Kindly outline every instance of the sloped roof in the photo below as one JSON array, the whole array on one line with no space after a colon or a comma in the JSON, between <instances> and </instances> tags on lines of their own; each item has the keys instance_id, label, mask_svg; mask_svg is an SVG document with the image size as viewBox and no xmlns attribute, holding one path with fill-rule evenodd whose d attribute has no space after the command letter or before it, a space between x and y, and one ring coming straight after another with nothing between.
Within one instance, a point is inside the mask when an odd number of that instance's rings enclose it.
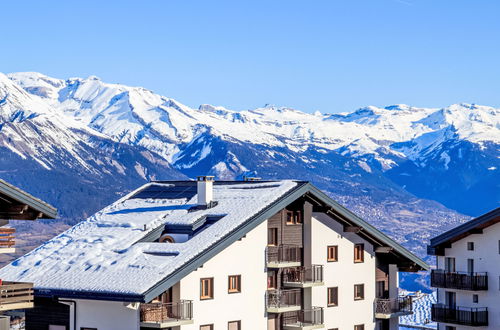
<instances>
[{"instance_id":1,"label":"sloped roof","mask_svg":"<svg viewBox=\"0 0 500 330\"><path fill-rule=\"evenodd\" d=\"M39 218L49 218L53 219L57 217L57 209L45 202L35 197L13 185L12 185L1 179L0 180L0 200L8 204L15 205L25 205L29 208L21 213L4 218L8 219L35 220ZM0 216L1 218L5 216Z\"/></svg>"},{"instance_id":2,"label":"sloped roof","mask_svg":"<svg viewBox=\"0 0 500 330\"><path fill-rule=\"evenodd\" d=\"M36 293L40 295L123 301L148 301L164 291L271 216L299 198L307 196L320 201L317 207L329 207L335 211L335 215L363 228L361 233L381 246L390 246L394 254L415 266L415 270L428 268L427 264L370 225L339 205L308 182L285 180L281 181L249 182L219 181L214 183L214 195L217 205L209 209L196 207L196 181L170 181L149 183L114 203L0 270L0 277L7 280L35 282ZM206 219L212 219L213 223L197 233L185 243L165 244L152 243L162 232L165 226L197 229Z\"/></svg>"},{"instance_id":3,"label":"sloped roof","mask_svg":"<svg viewBox=\"0 0 500 330\"><path fill-rule=\"evenodd\" d=\"M500 207L475 218L431 239L428 248L428 254L433 255L444 255L444 248L451 247L451 243L455 242L472 234L482 233L482 230L496 223L500 222Z\"/></svg>"}]
</instances>

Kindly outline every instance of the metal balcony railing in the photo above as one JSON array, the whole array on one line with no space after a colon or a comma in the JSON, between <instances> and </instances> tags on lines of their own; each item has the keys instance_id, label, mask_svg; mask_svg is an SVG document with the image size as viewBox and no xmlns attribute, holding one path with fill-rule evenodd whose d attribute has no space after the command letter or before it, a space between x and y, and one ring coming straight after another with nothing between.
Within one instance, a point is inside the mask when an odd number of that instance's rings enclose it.
<instances>
[{"instance_id":1,"label":"metal balcony railing","mask_svg":"<svg viewBox=\"0 0 500 330\"><path fill-rule=\"evenodd\" d=\"M277 246L267 246L267 263L280 263L301 262L302 260L302 249L300 246L290 245L281 245Z\"/></svg>"},{"instance_id":2,"label":"metal balcony railing","mask_svg":"<svg viewBox=\"0 0 500 330\"><path fill-rule=\"evenodd\" d=\"M302 289L291 289L289 290L271 290L267 291L266 296L267 308L278 308L294 306L300 306L302 301Z\"/></svg>"},{"instance_id":3,"label":"metal balcony railing","mask_svg":"<svg viewBox=\"0 0 500 330\"><path fill-rule=\"evenodd\" d=\"M294 325L303 326L322 325L324 322L323 307L312 307L311 309L288 312L283 313L283 325Z\"/></svg>"},{"instance_id":4,"label":"metal balcony railing","mask_svg":"<svg viewBox=\"0 0 500 330\"><path fill-rule=\"evenodd\" d=\"M412 312L412 296L400 296L402 297L385 299L381 298L375 298L375 314L382 314L389 315L394 313L398 313L407 312L407 313Z\"/></svg>"},{"instance_id":5,"label":"metal balcony railing","mask_svg":"<svg viewBox=\"0 0 500 330\"><path fill-rule=\"evenodd\" d=\"M302 267L288 268L284 271L283 276L283 282L296 283L318 283L323 282L323 265L313 265L309 267Z\"/></svg>"},{"instance_id":6,"label":"metal balcony railing","mask_svg":"<svg viewBox=\"0 0 500 330\"><path fill-rule=\"evenodd\" d=\"M170 303L151 303L141 304L140 309L140 314L141 322L152 323L166 323L170 321L185 320L191 320L193 316L193 312L192 301L188 300L181 300L180 302Z\"/></svg>"},{"instance_id":7,"label":"metal balcony railing","mask_svg":"<svg viewBox=\"0 0 500 330\"><path fill-rule=\"evenodd\" d=\"M488 326L488 311L486 307L482 308L474 308L454 306L447 306L443 304L432 304L431 315L433 321L447 323L470 326Z\"/></svg>"},{"instance_id":8,"label":"metal balcony railing","mask_svg":"<svg viewBox=\"0 0 500 330\"><path fill-rule=\"evenodd\" d=\"M447 272L443 270L431 270L431 286L439 288L445 288L476 291L483 290L488 290L488 277L487 273L479 273L457 272Z\"/></svg>"}]
</instances>

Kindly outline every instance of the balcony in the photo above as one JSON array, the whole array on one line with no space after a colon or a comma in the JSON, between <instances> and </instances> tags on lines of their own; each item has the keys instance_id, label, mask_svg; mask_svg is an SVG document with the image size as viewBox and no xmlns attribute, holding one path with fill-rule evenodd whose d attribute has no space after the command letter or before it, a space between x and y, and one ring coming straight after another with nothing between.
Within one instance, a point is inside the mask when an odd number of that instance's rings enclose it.
<instances>
[{"instance_id":1,"label":"balcony","mask_svg":"<svg viewBox=\"0 0 500 330\"><path fill-rule=\"evenodd\" d=\"M141 304L140 309L140 327L163 329L183 325L192 324L193 310L192 301L186 300L181 300L180 302L172 303L153 303Z\"/></svg>"},{"instance_id":2,"label":"balcony","mask_svg":"<svg viewBox=\"0 0 500 330\"><path fill-rule=\"evenodd\" d=\"M476 308L462 307L454 306L456 307L451 307L441 304L433 304L432 306L431 315L432 321L446 323L470 326L488 326L488 313L487 308Z\"/></svg>"},{"instance_id":3,"label":"balcony","mask_svg":"<svg viewBox=\"0 0 500 330\"><path fill-rule=\"evenodd\" d=\"M11 282L4 281L0 286L0 311L6 311L11 310L32 308L34 307L33 298L33 283Z\"/></svg>"},{"instance_id":4,"label":"balcony","mask_svg":"<svg viewBox=\"0 0 500 330\"><path fill-rule=\"evenodd\" d=\"M289 268L284 271L283 278L283 284L285 287L289 287L304 288L324 285L323 278L323 265L313 265L310 267L303 267Z\"/></svg>"},{"instance_id":5,"label":"balcony","mask_svg":"<svg viewBox=\"0 0 500 330\"><path fill-rule=\"evenodd\" d=\"M291 312L287 312L283 314L283 330L293 330L298 329L303 330L307 330L323 328L324 326L323 308L319 307L313 307L307 310L302 310Z\"/></svg>"},{"instance_id":6,"label":"balcony","mask_svg":"<svg viewBox=\"0 0 500 330\"><path fill-rule=\"evenodd\" d=\"M14 249L15 242L14 238L15 228L10 228L0 227L0 253L15 253L15 247Z\"/></svg>"},{"instance_id":7,"label":"balcony","mask_svg":"<svg viewBox=\"0 0 500 330\"><path fill-rule=\"evenodd\" d=\"M432 270L431 275L431 287L464 290L478 291L483 290L488 290L488 278L487 273L478 273L456 272L447 272L443 270Z\"/></svg>"},{"instance_id":8,"label":"balcony","mask_svg":"<svg viewBox=\"0 0 500 330\"><path fill-rule=\"evenodd\" d=\"M301 309L302 295L302 291L299 289L293 289L289 290L270 290L266 292L267 312L270 313L282 313L287 312L298 311Z\"/></svg>"},{"instance_id":9,"label":"balcony","mask_svg":"<svg viewBox=\"0 0 500 330\"><path fill-rule=\"evenodd\" d=\"M302 248L298 246L292 245L281 245L277 246L267 246L267 268L277 268L296 267L301 266L302 260Z\"/></svg>"},{"instance_id":10,"label":"balcony","mask_svg":"<svg viewBox=\"0 0 500 330\"><path fill-rule=\"evenodd\" d=\"M412 296L401 296L403 297L385 299L379 298L375 298L375 318L380 319L389 319L395 317L412 314Z\"/></svg>"}]
</instances>

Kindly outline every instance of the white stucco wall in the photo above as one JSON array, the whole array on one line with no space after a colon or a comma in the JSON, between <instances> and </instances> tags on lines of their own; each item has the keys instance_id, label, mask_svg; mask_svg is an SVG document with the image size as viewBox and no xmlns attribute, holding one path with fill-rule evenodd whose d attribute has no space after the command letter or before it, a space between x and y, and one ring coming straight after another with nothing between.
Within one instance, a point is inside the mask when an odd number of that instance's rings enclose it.
<instances>
[{"instance_id":1,"label":"white stucco wall","mask_svg":"<svg viewBox=\"0 0 500 330\"><path fill-rule=\"evenodd\" d=\"M267 287L267 274L265 264L265 251L267 244L267 222L264 222L250 232L242 240L237 241L199 268L180 281L180 292L182 299L193 300L193 306L194 324L181 326L183 330L199 330L201 324L214 324L214 329L227 329L229 321L241 320L242 329L267 329L267 317L265 309L265 295ZM214 277L214 299L208 300L200 300L200 278ZM241 293L228 293L228 275L241 275Z\"/></svg>"},{"instance_id":2,"label":"white stucco wall","mask_svg":"<svg viewBox=\"0 0 500 330\"><path fill-rule=\"evenodd\" d=\"M353 329L356 324L364 324L366 329L375 329L375 324L373 306L375 295L375 257L372 245L355 234L343 232L343 226L336 222L326 215L321 213L314 213L312 224L312 241L313 247L312 264L324 264L324 286L312 288L312 306L324 307L325 328ZM338 307L327 307L327 287L338 287ZM354 247L355 243L363 243L365 248L364 263L354 263ZM327 262L327 245L338 245L338 262ZM365 284L365 300L354 301L354 284Z\"/></svg>"},{"instance_id":3,"label":"white stucco wall","mask_svg":"<svg viewBox=\"0 0 500 330\"><path fill-rule=\"evenodd\" d=\"M500 229L500 224L496 224L484 229L482 234L472 234L452 244L452 248L445 248L445 255L447 257L455 257L456 271L467 272L467 259L474 259L474 272L488 272L488 291L473 291L446 289L438 289L438 303L445 303L445 292L448 291L456 292L456 305L466 307L488 307L489 327L479 327L476 329L500 329L500 256L499 251ZM437 268L444 269L445 260L444 256L437 256ZM471 327L448 324L459 329L465 329L470 330L475 328ZM467 242L474 242L474 251L467 250ZM473 303L473 295L478 294L479 298L478 303ZM441 325L439 329L445 329L445 325Z\"/></svg>"},{"instance_id":4,"label":"white stucco wall","mask_svg":"<svg viewBox=\"0 0 500 330\"><path fill-rule=\"evenodd\" d=\"M93 300L80 300L76 300L77 330L78 330L82 327L97 328L99 330L139 330L139 314L138 309L129 308L122 302L112 302ZM70 326L71 330L74 330L73 327L74 306L72 306L70 312L71 321Z\"/></svg>"}]
</instances>

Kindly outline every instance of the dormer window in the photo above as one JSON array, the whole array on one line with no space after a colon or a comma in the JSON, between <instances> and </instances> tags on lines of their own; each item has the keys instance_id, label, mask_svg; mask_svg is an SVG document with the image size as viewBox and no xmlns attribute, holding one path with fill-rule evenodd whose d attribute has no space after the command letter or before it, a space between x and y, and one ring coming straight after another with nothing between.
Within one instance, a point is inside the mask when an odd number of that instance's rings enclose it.
<instances>
[{"instance_id":1,"label":"dormer window","mask_svg":"<svg viewBox=\"0 0 500 330\"><path fill-rule=\"evenodd\" d=\"M175 241L173 237L169 235L164 235L160 237L159 240L160 243L175 243Z\"/></svg>"}]
</instances>

